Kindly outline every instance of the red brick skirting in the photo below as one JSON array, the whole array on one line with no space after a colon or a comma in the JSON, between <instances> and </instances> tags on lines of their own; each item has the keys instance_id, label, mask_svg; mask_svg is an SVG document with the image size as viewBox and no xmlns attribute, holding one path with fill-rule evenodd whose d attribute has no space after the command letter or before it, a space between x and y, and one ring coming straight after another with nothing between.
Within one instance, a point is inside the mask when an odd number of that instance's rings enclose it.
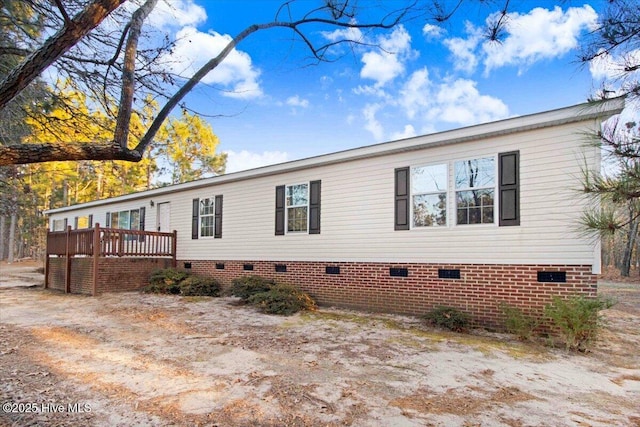
<instances>
[{"instance_id":1,"label":"red brick skirting","mask_svg":"<svg viewBox=\"0 0 640 427\"><path fill-rule=\"evenodd\" d=\"M139 289L148 284L149 277L153 271L171 267L172 259L168 258L106 257L100 257L98 263L98 270L96 276L97 282L95 288L96 294L108 292L130 291ZM91 295L93 291L93 257L72 257L70 269L70 292ZM65 291L65 257L49 257L48 288Z\"/></svg>"},{"instance_id":2,"label":"red brick skirting","mask_svg":"<svg viewBox=\"0 0 640 427\"><path fill-rule=\"evenodd\" d=\"M279 282L293 284L307 292L321 305L337 306L372 311L422 315L437 305L445 305L455 307L471 315L475 324L499 327L503 322L503 314L498 305L502 302L519 307L526 313L538 316L554 295L576 295L595 296L597 292L596 276L591 273L591 265L500 265L478 264L427 264L409 263L403 264L339 262L288 262L179 260L178 266L194 273L214 277L225 285L229 285L234 278L253 274L275 279ZM538 272L566 272L566 282L538 282ZM439 269L459 270L460 279L439 279ZM339 274L327 274L327 267L339 267ZM407 277L392 277L389 272L393 267L395 274L403 274L406 268ZM276 265L282 271L285 267L287 272L276 272ZM254 270L244 270L251 266Z\"/></svg>"}]
</instances>

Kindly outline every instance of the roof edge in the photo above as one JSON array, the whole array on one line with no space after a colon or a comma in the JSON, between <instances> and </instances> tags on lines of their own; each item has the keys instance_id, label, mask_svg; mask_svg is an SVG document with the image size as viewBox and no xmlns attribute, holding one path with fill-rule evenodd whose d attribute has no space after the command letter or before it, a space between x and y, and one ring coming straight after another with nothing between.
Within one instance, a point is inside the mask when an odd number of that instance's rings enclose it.
<instances>
[{"instance_id":1,"label":"roof edge","mask_svg":"<svg viewBox=\"0 0 640 427\"><path fill-rule=\"evenodd\" d=\"M47 215L107 204L150 197L209 186L290 172L311 167L315 167L410 151L483 139L542 128L595 119L605 119L621 112L624 108L624 98L618 97L609 100L585 103L553 110L521 116L430 134L355 148L291 161L179 184L171 185L124 195L43 211Z\"/></svg>"}]
</instances>

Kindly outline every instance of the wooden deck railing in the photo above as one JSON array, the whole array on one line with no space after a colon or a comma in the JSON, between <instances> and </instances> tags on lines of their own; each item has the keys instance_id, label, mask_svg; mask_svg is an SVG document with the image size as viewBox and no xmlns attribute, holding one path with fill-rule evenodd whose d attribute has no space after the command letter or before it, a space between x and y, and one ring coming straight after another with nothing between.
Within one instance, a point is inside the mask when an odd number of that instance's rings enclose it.
<instances>
[{"instance_id":1,"label":"wooden deck railing","mask_svg":"<svg viewBox=\"0 0 640 427\"><path fill-rule=\"evenodd\" d=\"M71 226L65 231L47 233L47 255L68 256L126 256L149 257L171 257L175 259L176 251L176 232L169 233L163 232L143 231L107 228L101 228L97 223L93 229L71 230ZM96 247L98 252L94 253Z\"/></svg>"},{"instance_id":2,"label":"wooden deck railing","mask_svg":"<svg viewBox=\"0 0 640 427\"><path fill-rule=\"evenodd\" d=\"M98 281L98 266L101 259L107 257L171 258L171 266L176 267L176 230L173 233L102 228L97 223L92 229L72 230L70 226L64 231L47 233L47 250L45 260L45 289L49 283L50 260L51 256L64 257L64 278L65 292L71 292L71 277L72 259L78 257L92 257L92 295L96 295L96 288Z\"/></svg>"}]
</instances>

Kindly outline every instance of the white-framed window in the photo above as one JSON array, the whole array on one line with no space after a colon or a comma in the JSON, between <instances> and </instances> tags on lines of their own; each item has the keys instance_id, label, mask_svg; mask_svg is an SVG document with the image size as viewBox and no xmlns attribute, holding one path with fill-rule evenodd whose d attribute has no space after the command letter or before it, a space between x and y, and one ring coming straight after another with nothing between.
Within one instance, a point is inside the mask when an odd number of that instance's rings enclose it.
<instances>
[{"instance_id":1,"label":"white-framed window","mask_svg":"<svg viewBox=\"0 0 640 427\"><path fill-rule=\"evenodd\" d=\"M66 219L57 219L52 221L52 231L65 231L66 227Z\"/></svg>"},{"instance_id":2,"label":"white-framed window","mask_svg":"<svg viewBox=\"0 0 640 427\"><path fill-rule=\"evenodd\" d=\"M199 204L199 227L200 237L213 237L215 229L215 200L213 196L209 198L201 198Z\"/></svg>"},{"instance_id":3,"label":"white-framed window","mask_svg":"<svg viewBox=\"0 0 640 427\"><path fill-rule=\"evenodd\" d=\"M437 164L433 165L415 167L411 169L412 222L414 227L447 226L447 202L448 180L448 168L447 164Z\"/></svg>"},{"instance_id":4,"label":"white-framed window","mask_svg":"<svg viewBox=\"0 0 640 427\"><path fill-rule=\"evenodd\" d=\"M117 212L110 212L110 221L109 223L111 228L116 228L128 230L141 230L141 218L140 209L134 209L130 210L126 210Z\"/></svg>"},{"instance_id":5,"label":"white-framed window","mask_svg":"<svg viewBox=\"0 0 640 427\"><path fill-rule=\"evenodd\" d=\"M456 161L454 165L454 177L456 208L456 224L460 225L471 224L494 224L496 175L496 161L494 156Z\"/></svg>"},{"instance_id":6,"label":"white-framed window","mask_svg":"<svg viewBox=\"0 0 640 427\"><path fill-rule=\"evenodd\" d=\"M286 215L286 229L288 233L303 232L308 232L309 200L309 186L308 182L303 184L288 185L285 187Z\"/></svg>"},{"instance_id":7,"label":"white-framed window","mask_svg":"<svg viewBox=\"0 0 640 427\"><path fill-rule=\"evenodd\" d=\"M77 217L76 229L86 229L91 227L90 223L89 216L87 215L85 216L81 216Z\"/></svg>"}]
</instances>

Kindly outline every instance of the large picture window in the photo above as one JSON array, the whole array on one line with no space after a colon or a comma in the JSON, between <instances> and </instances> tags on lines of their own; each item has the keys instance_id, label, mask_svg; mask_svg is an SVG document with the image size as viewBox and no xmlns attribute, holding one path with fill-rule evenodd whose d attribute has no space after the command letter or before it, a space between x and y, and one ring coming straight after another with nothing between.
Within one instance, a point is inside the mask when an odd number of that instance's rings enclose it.
<instances>
[{"instance_id":1,"label":"large picture window","mask_svg":"<svg viewBox=\"0 0 640 427\"><path fill-rule=\"evenodd\" d=\"M200 208L199 212L200 224L200 237L214 237L215 214L214 203L214 198L201 198L200 201Z\"/></svg>"},{"instance_id":2,"label":"large picture window","mask_svg":"<svg viewBox=\"0 0 640 427\"><path fill-rule=\"evenodd\" d=\"M454 171L455 181L457 224L485 224L494 223L495 185L495 178L496 172L495 159L492 157L473 159L455 162Z\"/></svg>"},{"instance_id":3,"label":"large picture window","mask_svg":"<svg viewBox=\"0 0 640 427\"><path fill-rule=\"evenodd\" d=\"M141 216L141 209L134 209L132 210L128 210L116 212L112 212L108 214L108 227L129 230L140 230L142 229L141 225L142 221Z\"/></svg>"},{"instance_id":4,"label":"large picture window","mask_svg":"<svg viewBox=\"0 0 640 427\"><path fill-rule=\"evenodd\" d=\"M447 224L447 195L448 169L446 164L442 164L412 168L411 173L411 187L412 201L413 223L413 227L442 226Z\"/></svg>"},{"instance_id":5,"label":"large picture window","mask_svg":"<svg viewBox=\"0 0 640 427\"><path fill-rule=\"evenodd\" d=\"M309 185L305 183L305 184L292 185L286 186L286 213L287 217L286 221L287 227L287 232L307 232L308 228L308 217L309 195Z\"/></svg>"}]
</instances>

